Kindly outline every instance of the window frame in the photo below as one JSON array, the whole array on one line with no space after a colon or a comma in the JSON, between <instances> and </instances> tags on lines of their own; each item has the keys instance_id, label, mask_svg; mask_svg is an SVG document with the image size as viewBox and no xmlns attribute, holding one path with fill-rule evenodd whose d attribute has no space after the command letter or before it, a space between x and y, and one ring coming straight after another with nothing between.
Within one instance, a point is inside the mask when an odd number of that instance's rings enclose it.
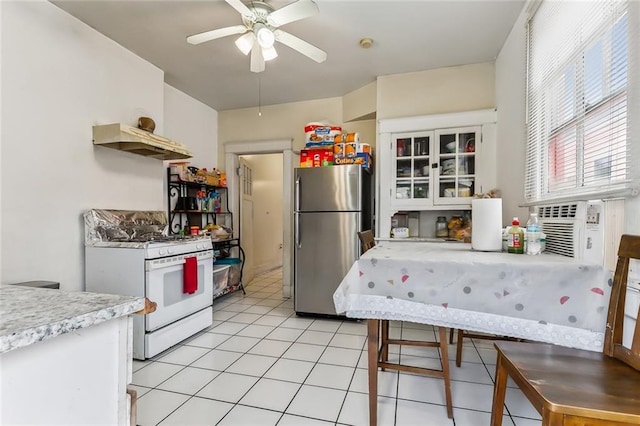
<instances>
[{"instance_id":1,"label":"window frame","mask_svg":"<svg viewBox=\"0 0 640 426\"><path fill-rule=\"evenodd\" d=\"M639 72L637 61L639 42L633 40L634 32L631 27L638 22L638 5L624 4L622 11L616 10L612 18L604 19L593 28L585 41L580 42L559 61L542 61L543 68L537 63L532 67L533 56L539 52L532 53L532 22L536 16L537 8L530 13L526 33L527 58L526 117L525 181L524 192L526 204L553 201L580 200L602 197L636 195L638 191L638 173L630 167L634 158L640 158L632 146L634 140L629 123L629 115L640 111L636 105L640 96L632 81ZM591 50L600 44L601 65L599 69L600 81L595 84L596 101L589 103L589 86L594 80L588 78L588 63ZM575 150L562 150L565 160L556 161L562 140L561 136L572 129L575 135ZM616 38L620 36L620 28L616 26L624 20L624 38L619 39L625 53L621 61L616 45ZM611 120L597 121L604 110L617 112ZM601 128L590 128L594 122L607 129L609 137L603 138ZM624 126L625 138L621 141L614 140L620 137L618 123ZM619 83L611 77L624 76L625 84L621 87L616 87ZM615 70L615 66L624 67L624 73ZM587 140L589 131L597 139ZM624 103L624 112L619 114L618 108ZM575 155L575 160L567 159L567 155ZM558 172L558 165L564 166L565 170ZM621 161L625 169L618 168ZM573 76L567 81L567 75Z\"/></svg>"}]
</instances>

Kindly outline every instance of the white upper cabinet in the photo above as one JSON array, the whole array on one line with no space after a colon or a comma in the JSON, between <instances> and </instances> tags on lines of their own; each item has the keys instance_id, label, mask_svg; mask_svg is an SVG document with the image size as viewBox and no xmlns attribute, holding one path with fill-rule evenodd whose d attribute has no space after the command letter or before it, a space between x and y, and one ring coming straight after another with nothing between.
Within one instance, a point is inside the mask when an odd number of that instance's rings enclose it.
<instances>
[{"instance_id":1,"label":"white upper cabinet","mask_svg":"<svg viewBox=\"0 0 640 426\"><path fill-rule=\"evenodd\" d=\"M495 189L496 177L496 152L495 147L496 111L492 109L458 113L379 120L379 142L377 148L378 203L379 223L386 223L391 216L398 211L443 210L453 210L470 209L473 195ZM386 236L386 226L382 227L377 235Z\"/></svg>"}]
</instances>

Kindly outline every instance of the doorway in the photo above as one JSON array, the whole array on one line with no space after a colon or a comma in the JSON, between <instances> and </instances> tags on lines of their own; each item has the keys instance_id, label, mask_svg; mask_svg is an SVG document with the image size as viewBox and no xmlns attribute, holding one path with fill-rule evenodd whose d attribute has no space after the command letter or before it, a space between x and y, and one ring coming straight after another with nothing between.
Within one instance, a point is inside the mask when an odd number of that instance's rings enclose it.
<instances>
[{"instance_id":1,"label":"doorway","mask_svg":"<svg viewBox=\"0 0 640 426\"><path fill-rule=\"evenodd\" d=\"M285 213L283 209L283 153L273 153L271 154L243 155L239 157L241 189L240 211L241 235L241 243L246 255L245 269L248 283L252 277L282 266L283 262L283 218Z\"/></svg>"},{"instance_id":2,"label":"doorway","mask_svg":"<svg viewBox=\"0 0 640 426\"><path fill-rule=\"evenodd\" d=\"M225 168L227 175L228 192L231 212L240 212L241 190L241 180L237 171L241 170L239 157L244 156L264 154L282 154L282 248L283 287L282 292L283 297L291 297L293 293L292 283L293 263L292 229L293 177L294 168L299 161L298 156L292 149L293 139L243 142L229 142L224 145L225 157ZM240 225L240 214L233 214L233 229L237 229L241 239L244 231ZM255 189L253 191L255 197Z\"/></svg>"},{"instance_id":3,"label":"doorway","mask_svg":"<svg viewBox=\"0 0 640 426\"><path fill-rule=\"evenodd\" d=\"M241 232L240 235L240 244L244 251L245 255L245 261L243 271L243 280L248 283L251 282L256 273L255 269L254 250L254 211L253 188L253 169L248 159L249 156L239 156L239 179L241 183L240 188L240 209L239 207Z\"/></svg>"}]
</instances>

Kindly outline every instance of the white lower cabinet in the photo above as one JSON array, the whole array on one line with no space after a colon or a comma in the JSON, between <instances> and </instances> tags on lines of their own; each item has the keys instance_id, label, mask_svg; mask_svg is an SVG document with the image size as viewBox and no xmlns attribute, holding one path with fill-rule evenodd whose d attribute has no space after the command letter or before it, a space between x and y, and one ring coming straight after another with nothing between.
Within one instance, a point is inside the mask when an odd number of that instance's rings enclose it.
<instances>
[{"instance_id":1,"label":"white lower cabinet","mask_svg":"<svg viewBox=\"0 0 640 426\"><path fill-rule=\"evenodd\" d=\"M0 402L0 424L63 425L130 425L131 400L127 393L127 385L132 381L132 328L130 316L122 316L91 327L84 328L5 353L0 355L0 379L1 383Z\"/></svg>"},{"instance_id":2,"label":"white lower cabinet","mask_svg":"<svg viewBox=\"0 0 640 426\"><path fill-rule=\"evenodd\" d=\"M496 157L495 142L497 113L494 109L476 111L382 120L379 124L379 142L377 147L378 205L377 237L388 237L391 229L390 217L399 211L444 210L469 210L474 194L487 192L496 186Z\"/></svg>"}]
</instances>

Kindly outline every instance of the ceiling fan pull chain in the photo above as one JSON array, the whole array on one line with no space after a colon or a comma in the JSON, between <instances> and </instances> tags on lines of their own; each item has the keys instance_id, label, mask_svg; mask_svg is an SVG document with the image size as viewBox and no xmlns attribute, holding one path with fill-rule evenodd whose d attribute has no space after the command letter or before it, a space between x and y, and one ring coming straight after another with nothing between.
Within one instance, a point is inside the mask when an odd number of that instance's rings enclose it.
<instances>
[{"instance_id":1,"label":"ceiling fan pull chain","mask_svg":"<svg viewBox=\"0 0 640 426\"><path fill-rule=\"evenodd\" d=\"M261 109L261 78L259 75L258 80L258 84L259 88L258 93L258 116L260 117L262 116Z\"/></svg>"}]
</instances>

